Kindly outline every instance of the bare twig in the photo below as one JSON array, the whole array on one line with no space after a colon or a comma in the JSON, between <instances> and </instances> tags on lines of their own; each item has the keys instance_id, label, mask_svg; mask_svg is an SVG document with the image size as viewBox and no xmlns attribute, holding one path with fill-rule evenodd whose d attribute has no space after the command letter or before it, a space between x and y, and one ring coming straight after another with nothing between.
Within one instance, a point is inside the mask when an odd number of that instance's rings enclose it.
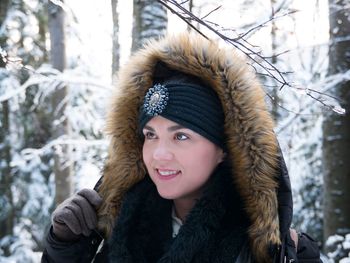
<instances>
[{"instance_id":1,"label":"bare twig","mask_svg":"<svg viewBox=\"0 0 350 263\"><path fill-rule=\"evenodd\" d=\"M188 10L175 0L156 0L163 5L176 15L202 36L207 39L209 38L199 29L194 26L191 22L195 22L212 32L220 38L240 51L248 57L254 63L249 63L255 70L259 74L270 78L277 82L281 91L286 86L294 89L294 87L284 76L293 72L282 71L278 68L270 61L271 57L263 56L260 51L253 50L257 48L257 47L249 43L246 39L249 35L265 26L274 20L279 19L288 15L294 14L298 10L291 10L284 14L277 16L285 2L284 0L277 10L273 10L271 17L266 21L258 25L251 28L244 33L240 34L234 38L228 36L223 33L221 33L226 31L235 32L237 31L233 29L225 29L216 23L204 20L209 15L218 10L221 6L217 7L201 18L198 17ZM344 110L340 107L327 104L322 98L322 96L328 97L339 101L336 97L314 90L307 89L309 90L305 94L314 100L319 102L326 107L342 115ZM255 64L263 70L259 73L253 64ZM285 51L275 56L278 56L289 51ZM266 95L272 99L272 97L268 94ZM320 96L314 96L315 93Z\"/></svg>"},{"instance_id":2,"label":"bare twig","mask_svg":"<svg viewBox=\"0 0 350 263\"><path fill-rule=\"evenodd\" d=\"M207 39L209 38L200 30L194 27L189 21L194 21L203 26L215 34L223 40L236 48L242 52L251 60L264 70L265 74L280 84L280 90L285 86L291 86L284 77L283 73L278 70L272 63L258 52L253 49L249 43L249 46L244 38L247 34L242 34L235 38L228 37L217 30L210 24L198 17L182 6L175 0L156 0L159 2L178 16L192 28L197 32ZM170 4L180 11L176 11L168 5ZM258 26L255 30L260 27Z\"/></svg>"},{"instance_id":3,"label":"bare twig","mask_svg":"<svg viewBox=\"0 0 350 263\"><path fill-rule=\"evenodd\" d=\"M203 20L211 14L221 8L223 6L219 6L217 7L212 10L207 14L201 18Z\"/></svg>"},{"instance_id":4,"label":"bare twig","mask_svg":"<svg viewBox=\"0 0 350 263\"><path fill-rule=\"evenodd\" d=\"M172 12L174 14L178 16L184 21L194 30L205 38L207 39L209 38L194 26L190 23L189 23L185 17L178 12L177 12L172 8L168 5L167 6L166 1L158 0L158 2L159 2ZM182 6L179 4L178 4L178 5Z\"/></svg>"},{"instance_id":5,"label":"bare twig","mask_svg":"<svg viewBox=\"0 0 350 263\"><path fill-rule=\"evenodd\" d=\"M188 0L186 0L180 3L180 5L182 5L190 1Z\"/></svg>"}]
</instances>

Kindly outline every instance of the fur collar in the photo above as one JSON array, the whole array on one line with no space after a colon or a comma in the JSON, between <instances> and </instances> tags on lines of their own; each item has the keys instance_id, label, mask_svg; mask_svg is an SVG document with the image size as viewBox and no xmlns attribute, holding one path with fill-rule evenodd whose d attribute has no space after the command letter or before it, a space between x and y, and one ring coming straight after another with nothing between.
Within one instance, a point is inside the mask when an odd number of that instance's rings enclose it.
<instances>
[{"instance_id":1,"label":"fur collar","mask_svg":"<svg viewBox=\"0 0 350 263\"><path fill-rule=\"evenodd\" d=\"M234 262L247 238L248 221L240 201L240 197L231 191L234 187L228 175L223 172L224 168L220 167L213 175L210 183L201 198L187 217L176 238L172 239L171 212L172 202L161 198L158 194L156 188L148 177L144 179L129 191L126 196L109 244L110 249L110 262L171 262L175 263L196 262Z\"/></svg>"},{"instance_id":2,"label":"fur collar","mask_svg":"<svg viewBox=\"0 0 350 263\"><path fill-rule=\"evenodd\" d=\"M273 129L273 121L265 106L264 93L251 68L234 50L220 48L216 42L207 40L199 36L184 33L180 35L167 37L158 41L150 42L147 46L136 53L120 71L115 91L115 95L112 100L107 121L107 131L111 138L108 157L103 172L104 177L99 190L104 202L99 211L99 226L109 237L114 225L115 218L118 217L124 195L134 185L145 177L146 171L142 161L141 142L137 134L138 112L144 96L148 88L153 85L152 76L156 65L160 62L164 63L170 68L194 75L200 78L214 89L221 101L225 112L225 131L227 142L229 161L232 166L231 179L236 185L251 223L249 230L250 241L253 252L261 263L270 261L268 250L269 246L281 244L277 194L278 178L278 145Z\"/></svg>"}]
</instances>

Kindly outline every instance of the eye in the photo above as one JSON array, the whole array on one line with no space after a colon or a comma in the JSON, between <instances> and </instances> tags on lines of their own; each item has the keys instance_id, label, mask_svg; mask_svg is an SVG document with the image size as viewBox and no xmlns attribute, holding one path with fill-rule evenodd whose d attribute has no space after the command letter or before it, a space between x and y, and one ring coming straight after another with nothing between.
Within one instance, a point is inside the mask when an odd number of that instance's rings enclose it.
<instances>
[{"instance_id":1,"label":"eye","mask_svg":"<svg viewBox=\"0 0 350 263\"><path fill-rule=\"evenodd\" d=\"M145 131L144 133L145 139L150 140L157 138L156 137L155 133L150 131Z\"/></svg>"},{"instance_id":2,"label":"eye","mask_svg":"<svg viewBox=\"0 0 350 263\"><path fill-rule=\"evenodd\" d=\"M186 134L182 133L176 133L175 135L175 139L178 140L182 141L185 140L189 139L189 138Z\"/></svg>"}]
</instances>

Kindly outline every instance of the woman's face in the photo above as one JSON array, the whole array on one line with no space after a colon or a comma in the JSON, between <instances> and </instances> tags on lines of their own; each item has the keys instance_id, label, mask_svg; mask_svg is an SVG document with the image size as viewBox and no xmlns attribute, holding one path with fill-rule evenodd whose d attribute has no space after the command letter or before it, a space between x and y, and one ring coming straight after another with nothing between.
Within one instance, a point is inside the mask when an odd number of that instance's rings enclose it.
<instances>
[{"instance_id":1,"label":"woman's face","mask_svg":"<svg viewBox=\"0 0 350 263\"><path fill-rule=\"evenodd\" d=\"M156 186L159 193L163 198L175 200L178 199L185 199L194 200L200 197L203 188L215 168L223 159L224 154L221 148L217 146L201 135L161 116L156 116L149 121L144 127L143 132L145 139L143 147L143 159L152 180Z\"/></svg>"}]
</instances>

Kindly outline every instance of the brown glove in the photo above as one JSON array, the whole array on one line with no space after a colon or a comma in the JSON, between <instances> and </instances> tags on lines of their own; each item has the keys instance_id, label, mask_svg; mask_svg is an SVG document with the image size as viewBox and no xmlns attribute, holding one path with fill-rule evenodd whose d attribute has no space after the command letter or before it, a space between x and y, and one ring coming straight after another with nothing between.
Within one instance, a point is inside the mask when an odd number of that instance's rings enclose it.
<instances>
[{"instance_id":1,"label":"brown glove","mask_svg":"<svg viewBox=\"0 0 350 263\"><path fill-rule=\"evenodd\" d=\"M52 215L52 220L53 232L55 236L59 239L63 241L73 241L78 239L81 234L85 236L90 236L91 232L97 225L97 218L96 209L102 204L102 199L95 190L88 189L83 189L67 199L58 206L55 210Z\"/></svg>"}]
</instances>

